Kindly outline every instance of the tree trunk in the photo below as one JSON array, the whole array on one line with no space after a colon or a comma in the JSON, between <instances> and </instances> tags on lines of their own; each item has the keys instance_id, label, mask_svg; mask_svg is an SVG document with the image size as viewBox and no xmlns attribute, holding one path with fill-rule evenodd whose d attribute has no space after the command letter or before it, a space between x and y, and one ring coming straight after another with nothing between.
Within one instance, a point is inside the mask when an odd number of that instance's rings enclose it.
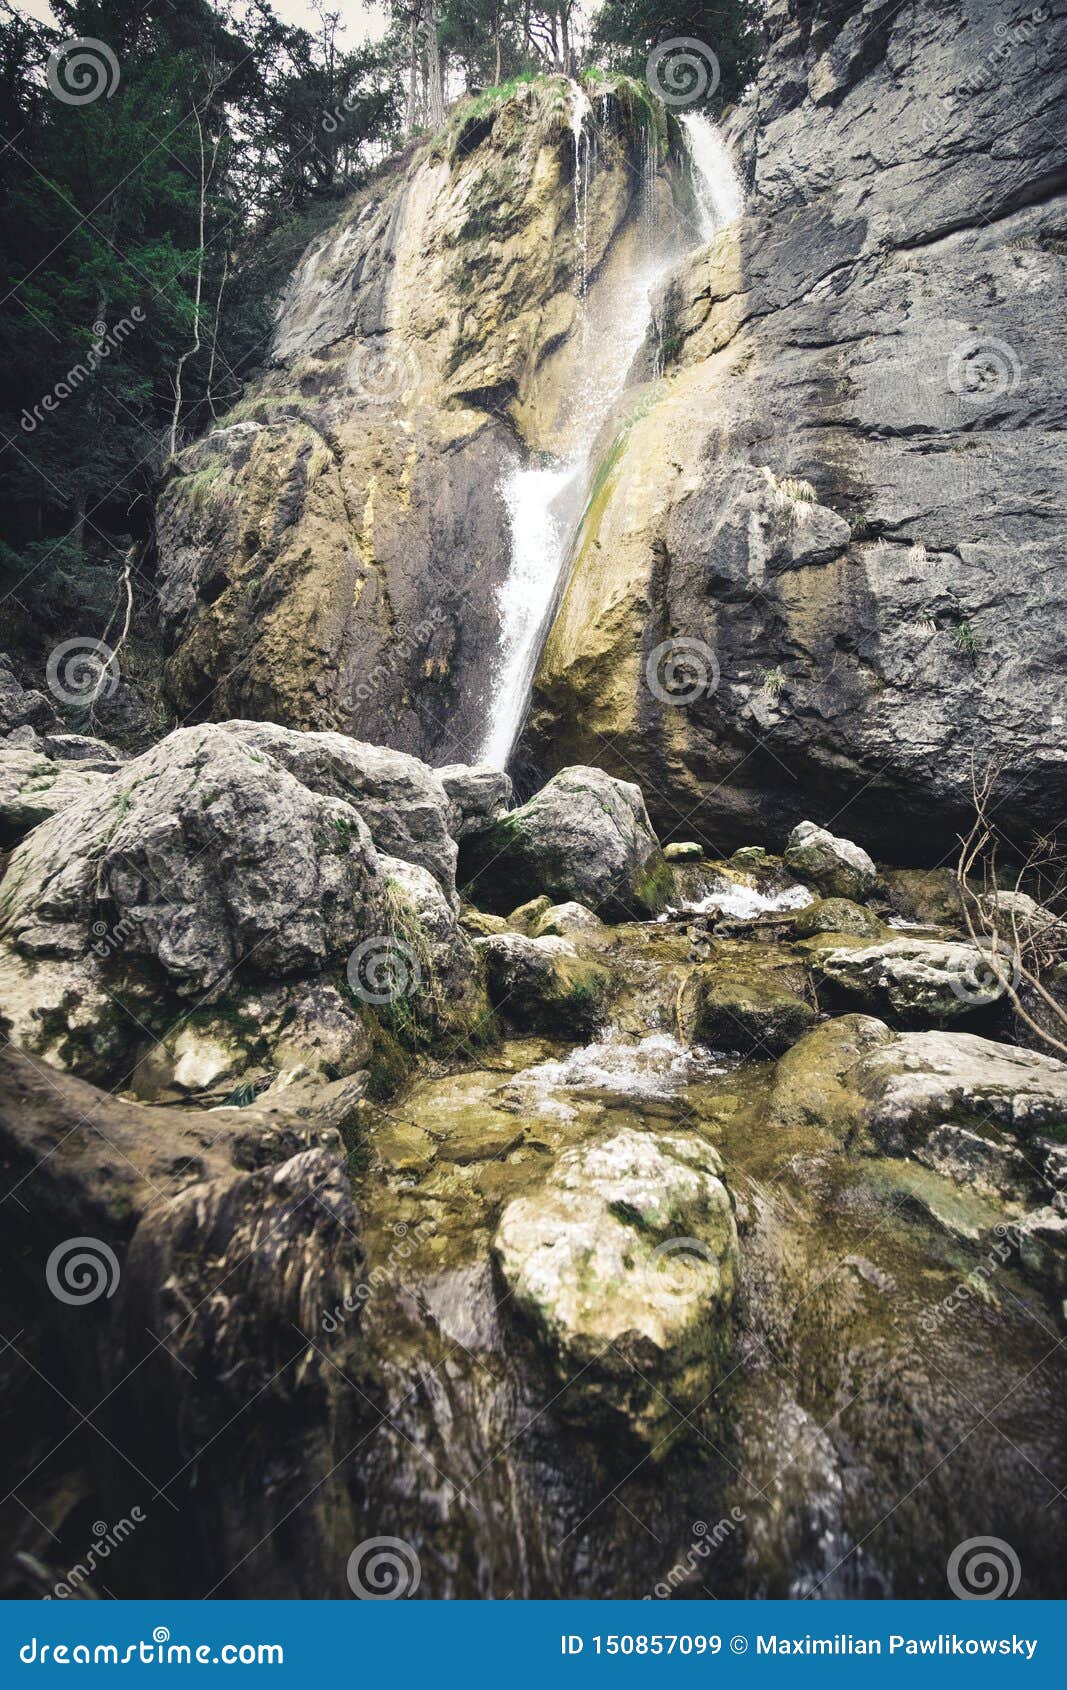
<instances>
[{"instance_id":1,"label":"tree trunk","mask_svg":"<svg viewBox=\"0 0 1067 1690\"><path fill-rule=\"evenodd\" d=\"M432 130L437 130L443 125L445 115L442 71L437 31L437 0L428 0L426 22L427 108L428 127Z\"/></svg>"}]
</instances>

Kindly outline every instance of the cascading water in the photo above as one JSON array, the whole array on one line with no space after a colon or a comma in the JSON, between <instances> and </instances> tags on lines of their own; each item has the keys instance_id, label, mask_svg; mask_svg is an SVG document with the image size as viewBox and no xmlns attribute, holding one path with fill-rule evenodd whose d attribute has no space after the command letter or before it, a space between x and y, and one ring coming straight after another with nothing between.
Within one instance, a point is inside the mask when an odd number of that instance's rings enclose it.
<instances>
[{"instance_id":1,"label":"cascading water","mask_svg":"<svg viewBox=\"0 0 1067 1690\"><path fill-rule=\"evenodd\" d=\"M505 767L525 718L537 666L584 501L593 442L625 385L632 364L652 325L654 294L678 255L677 245L658 250L655 211L656 146L651 131L646 135L639 206L643 237L639 259L594 323L589 302L589 195L598 162L593 108L583 91L575 83L571 111L574 160L575 292L579 303L578 352L568 407L579 444L565 457L534 463L520 461L505 475L500 488L508 512L511 541L511 568L497 595L501 640L488 705L488 726L476 761L498 768ZM740 186L727 149L709 119L693 115L683 119L700 215L701 241L739 214L742 202Z\"/></svg>"},{"instance_id":2,"label":"cascading water","mask_svg":"<svg viewBox=\"0 0 1067 1690\"><path fill-rule=\"evenodd\" d=\"M742 188L729 151L716 126L702 113L686 113L680 119L688 146L700 223L700 238L705 244L720 229L740 216L743 206Z\"/></svg>"}]
</instances>

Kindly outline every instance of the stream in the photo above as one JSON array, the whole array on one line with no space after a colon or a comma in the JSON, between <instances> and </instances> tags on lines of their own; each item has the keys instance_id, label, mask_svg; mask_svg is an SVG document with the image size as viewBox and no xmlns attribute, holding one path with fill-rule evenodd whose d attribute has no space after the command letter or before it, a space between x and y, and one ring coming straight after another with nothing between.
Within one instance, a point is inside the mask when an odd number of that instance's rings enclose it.
<instances>
[{"instance_id":1,"label":"stream","mask_svg":"<svg viewBox=\"0 0 1067 1690\"><path fill-rule=\"evenodd\" d=\"M998 1258L979 1295L967 1277L988 1252L965 1236L990 1218L979 1201L917 1163L846 1153L819 1130L769 1127L766 1106L775 1064L682 1047L674 1036L674 1000L695 943L688 915L673 920L620 926L581 940L583 952L608 963L616 984L606 1029L591 1043L514 1039L482 1056L461 1050L379 1112L370 1136L371 1163L360 1196L372 1280L361 1328L385 1418L363 1451L366 1529L400 1538L418 1553L425 1597L941 1597L947 1558L963 1539L994 1534L1025 1548L1029 1592L1053 1595L1062 1526L1047 1491L1067 1478L1067 1394L1055 1315L1044 1298ZM654 1450L633 1442L622 1424L576 1425L493 1260L492 1237L503 1204L537 1184L560 1150L626 1126L654 1136L683 1129L716 1147L738 1216L741 1272L732 1355L706 1399ZM776 948L744 936L715 943L742 960Z\"/></svg>"}]
</instances>

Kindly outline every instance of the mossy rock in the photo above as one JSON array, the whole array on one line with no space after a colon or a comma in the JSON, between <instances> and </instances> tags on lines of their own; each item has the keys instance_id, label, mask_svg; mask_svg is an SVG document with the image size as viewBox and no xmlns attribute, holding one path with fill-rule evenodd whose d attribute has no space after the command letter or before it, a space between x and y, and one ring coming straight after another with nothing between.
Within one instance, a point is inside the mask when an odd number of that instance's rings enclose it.
<instances>
[{"instance_id":1,"label":"mossy rock","mask_svg":"<svg viewBox=\"0 0 1067 1690\"><path fill-rule=\"evenodd\" d=\"M844 898L818 899L798 913L793 923L793 931L798 937L805 938L825 933L844 934L873 939L881 935L882 925L878 918L864 907Z\"/></svg>"},{"instance_id":2,"label":"mossy rock","mask_svg":"<svg viewBox=\"0 0 1067 1690\"><path fill-rule=\"evenodd\" d=\"M533 939L514 933L490 937L476 942L485 959L487 983L491 1002L501 1020L515 1029L574 1039L589 1037L601 1024L611 981L608 971L596 963L578 956L570 945L558 938Z\"/></svg>"},{"instance_id":3,"label":"mossy rock","mask_svg":"<svg viewBox=\"0 0 1067 1690\"><path fill-rule=\"evenodd\" d=\"M813 1006L772 976L739 978L712 965L695 968L680 988L677 1005L678 1035L688 1042L705 1044L713 1049L774 1056L783 1053L815 1025L817 1015Z\"/></svg>"}]
</instances>

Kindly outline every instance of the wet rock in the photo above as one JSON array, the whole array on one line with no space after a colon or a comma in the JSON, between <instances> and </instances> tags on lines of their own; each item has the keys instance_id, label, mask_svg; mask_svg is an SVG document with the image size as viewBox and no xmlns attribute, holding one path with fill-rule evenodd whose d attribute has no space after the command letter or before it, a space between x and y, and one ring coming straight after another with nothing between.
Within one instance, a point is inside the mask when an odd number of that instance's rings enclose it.
<instances>
[{"instance_id":1,"label":"wet rock","mask_svg":"<svg viewBox=\"0 0 1067 1690\"><path fill-rule=\"evenodd\" d=\"M663 855L669 863L691 862L703 860L705 853L703 845L694 841L668 843L663 849Z\"/></svg>"},{"instance_id":2,"label":"wet rock","mask_svg":"<svg viewBox=\"0 0 1067 1690\"><path fill-rule=\"evenodd\" d=\"M773 975L752 974L748 978L726 972L714 963L693 969L678 992L677 1017L680 1036L689 1043L700 1043L715 1049L754 1055L779 1056L812 1027L817 1018L815 1008Z\"/></svg>"},{"instance_id":3,"label":"wet rock","mask_svg":"<svg viewBox=\"0 0 1067 1690\"><path fill-rule=\"evenodd\" d=\"M953 868L916 869L893 868L882 870L890 908L903 920L926 926L963 927L963 915L959 887Z\"/></svg>"},{"instance_id":4,"label":"wet rock","mask_svg":"<svg viewBox=\"0 0 1067 1690\"><path fill-rule=\"evenodd\" d=\"M902 937L853 948L821 949L813 954L813 966L822 980L858 1005L910 1026L951 1021L988 1010L1005 996L1012 969L1011 959L962 940Z\"/></svg>"},{"instance_id":5,"label":"wet rock","mask_svg":"<svg viewBox=\"0 0 1067 1690\"><path fill-rule=\"evenodd\" d=\"M476 948L484 958L490 999L500 1018L518 1029L579 1039L593 1032L602 1020L611 977L600 965L580 957L567 940L550 937L536 939L510 932L476 941Z\"/></svg>"},{"instance_id":6,"label":"wet rock","mask_svg":"<svg viewBox=\"0 0 1067 1690\"><path fill-rule=\"evenodd\" d=\"M584 905L574 902L547 906L532 924L531 931L533 937L558 936L564 937L572 933L598 934L604 932L604 925L596 915Z\"/></svg>"},{"instance_id":7,"label":"wet rock","mask_svg":"<svg viewBox=\"0 0 1067 1690\"><path fill-rule=\"evenodd\" d=\"M1034 1201L1035 1191L1055 1192L1059 1163L1041 1151L1041 1141L1067 1133L1067 1062L967 1033L939 1031L897 1033L874 1018L851 1015L830 1020L801 1040L779 1064L769 1116L783 1126L809 1125L828 1129L838 1141L869 1151L914 1157L952 1180L1008 1202Z\"/></svg>"},{"instance_id":8,"label":"wet rock","mask_svg":"<svg viewBox=\"0 0 1067 1690\"><path fill-rule=\"evenodd\" d=\"M543 894L520 905L511 911L507 917L507 925L509 929L530 934L535 924L552 907L552 900Z\"/></svg>"},{"instance_id":9,"label":"wet rock","mask_svg":"<svg viewBox=\"0 0 1067 1690\"><path fill-rule=\"evenodd\" d=\"M622 1416L635 1435L662 1455L683 1413L705 1399L720 1380L729 1346L729 1313L737 1277L737 1233L717 1154L696 1136L673 1133L654 1135L627 1129L563 1153L539 1191L513 1199L501 1216L493 1247L504 1281L549 1354L563 1386L563 1411L594 1422L610 1412Z\"/></svg>"},{"instance_id":10,"label":"wet rock","mask_svg":"<svg viewBox=\"0 0 1067 1690\"><path fill-rule=\"evenodd\" d=\"M846 839L836 837L815 824L806 821L799 824L790 835L784 857L785 864L796 875L816 886L824 897L855 900L869 896L879 885L878 872L873 861L863 849Z\"/></svg>"},{"instance_id":11,"label":"wet rock","mask_svg":"<svg viewBox=\"0 0 1067 1690\"><path fill-rule=\"evenodd\" d=\"M672 890L671 876L650 823L639 788L592 768L575 767L563 770L531 800L485 832L467 841L463 869L467 895L486 907L504 914L535 888L557 903L575 901L586 905L601 917L630 920L660 913Z\"/></svg>"},{"instance_id":12,"label":"wet rock","mask_svg":"<svg viewBox=\"0 0 1067 1690\"><path fill-rule=\"evenodd\" d=\"M452 838L459 842L469 833L481 830L499 819L510 809L512 801L512 782L506 774L492 767L455 764L438 768L434 772L446 791L452 808L451 830Z\"/></svg>"},{"instance_id":13,"label":"wet rock","mask_svg":"<svg viewBox=\"0 0 1067 1690\"><path fill-rule=\"evenodd\" d=\"M882 923L863 906L844 898L827 898L817 900L802 911L793 921L792 930L797 937L802 938L824 933L841 933L864 937L878 937L882 931Z\"/></svg>"}]
</instances>

